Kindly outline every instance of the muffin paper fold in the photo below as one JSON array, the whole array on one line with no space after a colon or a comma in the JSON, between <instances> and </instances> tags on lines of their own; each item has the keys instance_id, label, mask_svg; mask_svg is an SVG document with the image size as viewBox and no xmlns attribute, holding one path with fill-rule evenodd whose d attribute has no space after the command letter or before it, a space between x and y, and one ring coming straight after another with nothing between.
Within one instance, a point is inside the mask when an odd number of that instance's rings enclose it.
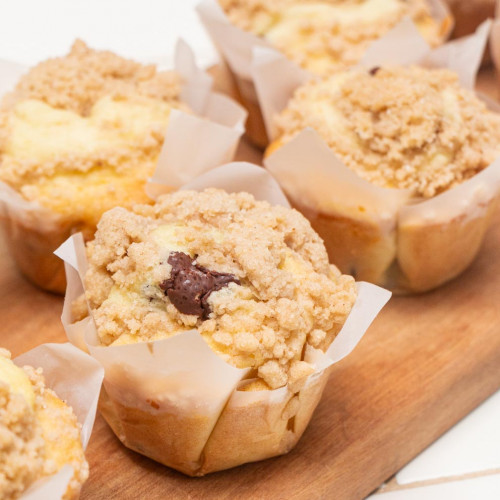
<instances>
[{"instance_id":1,"label":"muffin paper fold","mask_svg":"<svg viewBox=\"0 0 500 500\"><path fill-rule=\"evenodd\" d=\"M496 205L500 186L500 164L498 160L470 179L432 198L425 200L411 198L407 190L382 188L363 180L342 162L313 129L305 129L283 146L278 139L271 147L273 151L263 163L280 183L293 205L304 213L325 241L331 259L343 271L402 293L422 292L438 286L459 274L469 265L478 251ZM485 21L472 36L451 42L437 49L423 51L426 44L408 18L372 46L360 64L367 68L391 64L447 68L458 73L461 84L469 90L473 87L492 23ZM272 119L284 108L298 86L308 80L303 72L279 53L266 48L256 48L254 52L253 73L269 135L275 141L278 135ZM275 80L273 69L277 65L280 69L280 78ZM478 95L488 105L498 110L488 99Z\"/></svg>"},{"instance_id":2,"label":"muffin paper fold","mask_svg":"<svg viewBox=\"0 0 500 500\"><path fill-rule=\"evenodd\" d=\"M20 367L27 365L42 368L47 387L51 388L61 400L65 401L73 410L81 427L81 437L83 448L87 447L93 427L104 371L101 365L94 359L69 343L63 344L43 344L29 351L14 359L14 363ZM62 499L74 471L70 465L66 465L56 474L37 481L19 498L23 500L31 500Z\"/></svg>"},{"instance_id":3,"label":"muffin paper fold","mask_svg":"<svg viewBox=\"0 0 500 500\"><path fill-rule=\"evenodd\" d=\"M240 138L244 131L246 111L232 99L212 91L212 78L196 66L193 52L185 42L181 40L177 43L175 54L175 70L182 76L183 84L181 92L182 100L192 108L195 114L172 110L158 164L169 176L170 189L180 186L190 179L183 172L187 163L196 169L196 175L216 166L232 160ZM43 207L37 202L29 202L7 184L0 181L0 217L4 226L10 251L22 273L43 289L64 293L64 274L61 264L53 256L53 251L75 231L74 223ZM2 78L1 91L11 90L19 78L28 68L10 62L0 61L0 74Z\"/></svg>"},{"instance_id":4,"label":"muffin paper fold","mask_svg":"<svg viewBox=\"0 0 500 500\"><path fill-rule=\"evenodd\" d=\"M176 47L175 70L183 76L184 83L181 95L183 101L188 103L195 113L195 115L176 110L172 111L158 163L152 182L162 184L158 171L168 179L168 185L177 188L189 181L194 176L200 175L207 170L232 160L240 138L244 131L244 126L247 112L233 100L212 90L212 78L197 66L191 48L181 39ZM186 174L188 164L191 175Z\"/></svg>"},{"instance_id":5,"label":"muffin paper fold","mask_svg":"<svg viewBox=\"0 0 500 500\"><path fill-rule=\"evenodd\" d=\"M302 434L318 402L329 375L330 366L350 353L390 296L388 291L366 283L359 283L357 301L346 323L326 353L310 348L306 359L315 364L316 370L298 391L292 392L286 387L275 390L255 391L240 390L248 381L249 369L239 369L232 366L211 350L196 330L189 330L166 339L145 343L100 347L95 326L90 315L77 323L72 320L71 304L83 291L82 279L86 269L85 250L82 235L73 235L56 252L65 262L67 277L67 291L62 318L69 340L80 348L86 350L105 367L105 381L100 403L101 412L121 441L128 447L189 475L198 475L285 453L293 447ZM218 187L230 192L247 191L274 204L289 205L275 180L264 169L240 161L217 168L195 179L182 189L202 190L207 187Z\"/></svg>"}]
</instances>

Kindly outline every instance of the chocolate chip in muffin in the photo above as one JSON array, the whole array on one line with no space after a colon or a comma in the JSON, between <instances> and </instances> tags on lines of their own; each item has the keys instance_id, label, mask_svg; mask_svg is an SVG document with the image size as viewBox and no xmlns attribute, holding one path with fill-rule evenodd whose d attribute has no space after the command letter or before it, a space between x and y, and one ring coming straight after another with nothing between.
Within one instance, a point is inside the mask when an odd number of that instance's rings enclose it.
<instances>
[{"instance_id":1,"label":"chocolate chip in muffin","mask_svg":"<svg viewBox=\"0 0 500 500\"><path fill-rule=\"evenodd\" d=\"M231 274L211 271L194 263L194 259L182 252L173 252L168 259L168 263L172 266L171 277L160 284L160 288L164 291L172 303L182 314L195 315L202 319L207 319L211 311L208 302L208 298L211 293L220 289L232 282L241 284L237 277Z\"/></svg>"}]
</instances>

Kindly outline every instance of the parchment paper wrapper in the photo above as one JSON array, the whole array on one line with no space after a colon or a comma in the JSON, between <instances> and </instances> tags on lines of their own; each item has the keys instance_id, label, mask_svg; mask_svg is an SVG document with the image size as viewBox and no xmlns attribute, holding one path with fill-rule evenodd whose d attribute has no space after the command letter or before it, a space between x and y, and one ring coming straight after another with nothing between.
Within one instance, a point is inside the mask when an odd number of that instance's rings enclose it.
<instances>
[{"instance_id":1,"label":"parchment paper wrapper","mask_svg":"<svg viewBox=\"0 0 500 500\"><path fill-rule=\"evenodd\" d=\"M82 426L81 437L83 448L86 449L93 427L99 395L104 374L104 370L98 362L70 344L44 344L14 359L15 364L21 367L27 365L42 368L47 387L55 391L58 397L66 402L73 410L79 422ZM69 465L65 465L58 473L35 482L19 499L26 500L60 500L66 492L69 482L73 475L73 468ZM78 498L80 491L73 491L73 498Z\"/></svg>"},{"instance_id":2,"label":"parchment paper wrapper","mask_svg":"<svg viewBox=\"0 0 500 500\"><path fill-rule=\"evenodd\" d=\"M196 66L193 53L184 41L179 41L176 48L175 70L182 75L184 81L180 98L189 105L195 114L189 114L176 110L172 110L158 164L170 173L169 183L171 188L189 181L184 172L187 163L191 165L196 175L231 160L244 130L246 110L227 97L212 91L212 79ZM64 293L65 284L64 269L61 261L52 254L71 234L82 230L81 222L62 217L42 207L37 202L26 202L17 191L0 181L0 218L3 223L10 252L22 273L36 285L48 291ZM12 87L25 69L15 63L0 62L0 74L3 80L0 89L5 91ZM86 239L93 237L94 229L86 227L83 232Z\"/></svg>"},{"instance_id":3,"label":"parchment paper wrapper","mask_svg":"<svg viewBox=\"0 0 500 500\"><path fill-rule=\"evenodd\" d=\"M325 242L330 258L343 272L386 287L398 293L424 292L436 287L460 274L473 260L478 251L496 205L500 182L500 165L497 161L468 181L433 198L425 201L412 199L406 190L380 188L362 179L345 165L312 129L306 129L284 146L276 139L267 152L274 151L265 161L266 166L280 183L294 206L304 213ZM405 20L368 50L362 63L367 68L392 64L419 64L424 66L449 68L459 74L461 85L472 90L490 27L489 22L484 23L473 36L446 44L431 51L410 21ZM304 74L275 51L259 48L254 53L254 76L270 138L277 139L273 118L283 109L297 87L305 81ZM275 78L274 67L280 68L279 78Z\"/></svg>"},{"instance_id":4,"label":"parchment paper wrapper","mask_svg":"<svg viewBox=\"0 0 500 500\"><path fill-rule=\"evenodd\" d=\"M320 398L328 377L330 366L351 352L391 294L387 291L366 283L359 284L357 301L343 328L326 353L309 348L304 359L315 364L316 370L307 380L301 389L293 392L286 388L250 392L239 390L250 371L230 366L211 350L196 330L188 331L167 339L146 343L104 347L99 345L93 320L90 316L76 323L71 318L71 303L83 292L82 277L86 269L85 252L81 235L74 235L56 253L65 260L68 283L62 320L70 342L87 351L104 366L106 374L100 404L102 414L125 446L189 475L199 475L286 453L294 446L302 434ZM219 187L231 192L247 191L274 204L288 204L276 181L263 169L247 163L232 163L213 170L192 181L182 188L201 190L207 187Z\"/></svg>"},{"instance_id":5,"label":"parchment paper wrapper","mask_svg":"<svg viewBox=\"0 0 500 500\"><path fill-rule=\"evenodd\" d=\"M264 123L252 73L252 67L253 51L255 47L262 47L273 48L271 44L263 38L241 29L232 24L225 13L216 0L204 0L196 7L201 20L230 71L233 81L233 88L231 94L241 102L249 112L246 127L246 135L255 145L261 148L266 147L269 142ZM442 0L429 0L433 16L442 27L442 42L447 39L453 27L453 19L447 6ZM280 78L279 69L275 68L275 76Z\"/></svg>"}]
</instances>

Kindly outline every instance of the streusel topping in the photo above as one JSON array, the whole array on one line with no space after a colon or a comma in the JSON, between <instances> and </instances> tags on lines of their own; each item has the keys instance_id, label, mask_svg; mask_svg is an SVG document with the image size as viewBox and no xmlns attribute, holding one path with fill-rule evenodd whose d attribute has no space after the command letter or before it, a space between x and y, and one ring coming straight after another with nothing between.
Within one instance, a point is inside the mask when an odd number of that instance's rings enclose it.
<instances>
[{"instance_id":1,"label":"streusel topping","mask_svg":"<svg viewBox=\"0 0 500 500\"><path fill-rule=\"evenodd\" d=\"M422 0L218 0L232 23L245 30L265 38L298 64L314 73L323 75L335 71L346 69L358 63L371 43L385 34L407 15L415 22L421 33L432 46L437 46L443 37L442 28L438 22L433 19L428 1Z\"/></svg>"},{"instance_id":2,"label":"streusel topping","mask_svg":"<svg viewBox=\"0 0 500 500\"><path fill-rule=\"evenodd\" d=\"M472 177L495 160L500 153L500 115L492 112L471 92L461 87L456 74L446 69L429 69L413 66L375 68L371 71L354 70L317 81L311 81L298 89L285 110L276 118L279 142L286 142L306 127L314 128L346 165L365 179L381 187L410 189L415 197L432 197Z\"/></svg>"},{"instance_id":3,"label":"streusel topping","mask_svg":"<svg viewBox=\"0 0 500 500\"><path fill-rule=\"evenodd\" d=\"M85 280L86 293L101 343L105 345L150 341L168 337L195 327L215 352L237 367L252 367L270 388L278 388L311 374L312 368L302 360L305 344L325 349L340 330L356 298L355 280L342 274L330 264L323 244L306 219L296 211L259 201L246 193L228 194L220 190L208 189L202 192L180 191L160 198L154 206L136 206L132 212L118 207L105 213L98 225L95 240L87 244L89 267Z\"/></svg>"},{"instance_id":4,"label":"streusel topping","mask_svg":"<svg viewBox=\"0 0 500 500\"><path fill-rule=\"evenodd\" d=\"M58 400L58 405L47 404L50 399L58 399L54 392L45 386L42 370L26 366L21 369L15 366L10 360L10 352L0 349L0 497L7 500L17 498L33 483L40 478L54 474L66 463L73 465L74 473L67 492L77 491L88 476L88 466L80 446L75 447L78 451L69 458L65 457L60 463L54 451L60 449L65 450L65 444L61 437L66 436L79 443L80 435L80 428L72 409Z\"/></svg>"},{"instance_id":5,"label":"streusel topping","mask_svg":"<svg viewBox=\"0 0 500 500\"><path fill-rule=\"evenodd\" d=\"M4 98L3 107L10 107L21 100L32 99L42 101L54 108L69 110L86 117L94 105L99 99L105 96L121 99L132 96L142 96L166 102L178 102L181 88L181 79L175 71L158 72L155 65L145 65L119 56L109 51L100 51L89 48L82 40L76 40L67 56L49 59L37 65L21 78L13 92Z\"/></svg>"}]
</instances>

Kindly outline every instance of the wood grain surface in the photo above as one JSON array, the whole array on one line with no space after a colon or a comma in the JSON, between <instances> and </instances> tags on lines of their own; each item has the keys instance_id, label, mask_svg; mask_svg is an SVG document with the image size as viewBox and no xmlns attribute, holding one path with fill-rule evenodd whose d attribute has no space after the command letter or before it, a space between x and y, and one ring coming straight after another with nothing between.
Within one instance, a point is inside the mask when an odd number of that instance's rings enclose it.
<instances>
[{"instance_id":1,"label":"wood grain surface","mask_svg":"<svg viewBox=\"0 0 500 500\"><path fill-rule=\"evenodd\" d=\"M309 426L297 447L285 456L194 479L186 477L124 448L98 415L87 453L92 473L81 494L81 499L357 499L365 497L444 432L500 387L500 212L496 218L478 258L465 274L437 291L416 297L394 298L377 319L353 354L335 366L325 393ZM66 341L59 319L63 299L35 289L18 274L3 244L0 240L0 344L17 355L41 343ZM488 73L483 77L482 88L492 94L496 83ZM258 159L258 153L243 145L239 157Z\"/></svg>"}]
</instances>

